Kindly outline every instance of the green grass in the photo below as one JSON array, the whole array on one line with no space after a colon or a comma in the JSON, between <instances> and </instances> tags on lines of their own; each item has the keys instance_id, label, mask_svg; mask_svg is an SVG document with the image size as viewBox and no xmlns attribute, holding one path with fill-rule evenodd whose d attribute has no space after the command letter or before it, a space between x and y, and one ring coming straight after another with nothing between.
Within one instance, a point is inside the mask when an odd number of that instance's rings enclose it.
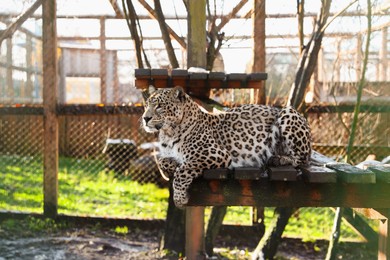
<instances>
[{"instance_id":1,"label":"green grass","mask_svg":"<svg viewBox=\"0 0 390 260\"><path fill-rule=\"evenodd\" d=\"M127 178L116 178L114 173L104 171L104 162L89 160L82 160L66 158L60 158L58 178L59 182L59 195L58 199L59 213L71 215L82 215L116 217L149 218L165 218L168 195L168 190L160 188L153 184L140 184ZM42 160L33 158L25 159L18 157L10 157L2 156L0 160L0 209L5 210L42 213L43 205L43 171Z\"/></svg>"},{"instance_id":2,"label":"green grass","mask_svg":"<svg viewBox=\"0 0 390 260\"><path fill-rule=\"evenodd\" d=\"M59 165L59 194L58 201L60 214L75 215L153 219L165 219L169 193L166 188L160 188L153 184L140 184L125 177L116 177L114 173L104 171L104 161L66 158L61 157ZM4 210L39 213L43 213L43 164L41 158L9 156L0 156L0 210ZM291 237L299 237L305 240L328 239L330 235L333 222L334 213L328 208L301 208L291 218L283 235ZM229 224L250 225L250 207L229 207L224 223ZM342 227L342 237L354 240L359 239L358 235L343 222ZM273 217L273 208L265 208L265 223L268 227ZM210 212L210 207L206 211L206 217Z\"/></svg>"}]
</instances>

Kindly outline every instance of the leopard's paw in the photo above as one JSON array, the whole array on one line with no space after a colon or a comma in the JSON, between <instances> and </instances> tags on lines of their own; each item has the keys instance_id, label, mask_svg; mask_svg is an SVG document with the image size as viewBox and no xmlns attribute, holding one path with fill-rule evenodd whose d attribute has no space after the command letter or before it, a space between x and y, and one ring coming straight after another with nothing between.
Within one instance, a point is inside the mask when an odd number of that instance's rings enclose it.
<instances>
[{"instance_id":1,"label":"leopard's paw","mask_svg":"<svg viewBox=\"0 0 390 260\"><path fill-rule=\"evenodd\" d=\"M188 203L189 199L189 196L187 192L179 191L174 191L174 194L173 199L176 207L183 209Z\"/></svg>"}]
</instances>

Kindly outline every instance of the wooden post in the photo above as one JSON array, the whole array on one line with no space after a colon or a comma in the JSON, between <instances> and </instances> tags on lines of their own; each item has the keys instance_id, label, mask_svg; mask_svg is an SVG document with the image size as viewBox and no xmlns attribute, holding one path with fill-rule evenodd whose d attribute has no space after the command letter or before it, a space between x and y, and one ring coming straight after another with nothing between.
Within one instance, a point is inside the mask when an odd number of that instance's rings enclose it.
<instances>
[{"instance_id":1,"label":"wooden post","mask_svg":"<svg viewBox=\"0 0 390 260\"><path fill-rule=\"evenodd\" d=\"M252 21L253 23L253 44L252 73L261 72L265 72L266 68L266 64L265 31L265 18L266 20L265 11L265 0L254 0L253 5ZM266 104L265 81L261 81L261 87L254 90L254 98L253 102L259 104ZM264 222L262 221L259 222L259 218L264 215L264 210L263 206L258 208L252 208L252 223L261 223L264 229Z\"/></svg>"},{"instance_id":2,"label":"wooden post","mask_svg":"<svg viewBox=\"0 0 390 260\"><path fill-rule=\"evenodd\" d=\"M187 67L200 67L205 68L206 64L206 11L206 0L198 0L196 1L188 1L188 38L187 61Z\"/></svg>"},{"instance_id":3,"label":"wooden post","mask_svg":"<svg viewBox=\"0 0 390 260\"><path fill-rule=\"evenodd\" d=\"M266 62L265 33L265 0L254 0L253 12L252 16L253 26L253 54L252 73L259 72L265 72L266 66ZM265 81L261 81L262 86L260 89L256 90L257 94L255 98L255 103L260 104L266 104L265 87Z\"/></svg>"},{"instance_id":4,"label":"wooden post","mask_svg":"<svg viewBox=\"0 0 390 260\"><path fill-rule=\"evenodd\" d=\"M12 61L13 57L12 52L12 38L7 38L6 41L7 50L6 57L7 62L6 79L6 84L5 93L7 98L6 98L5 102L13 103L14 95L13 76Z\"/></svg>"},{"instance_id":5,"label":"wooden post","mask_svg":"<svg viewBox=\"0 0 390 260\"><path fill-rule=\"evenodd\" d=\"M56 0L52 0L50 1L44 1L42 6L43 24L42 49L44 50L43 61L43 97L44 119L44 205L44 215L48 217L54 218L57 216L58 204L58 119L56 113L57 83L57 50L56 27Z\"/></svg>"},{"instance_id":6,"label":"wooden post","mask_svg":"<svg viewBox=\"0 0 390 260\"><path fill-rule=\"evenodd\" d=\"M196 1L188 1L188 37L187 60L187 67L200 67L205 68L207 60L206 59L206 0L198 0ZM192 260L193 259L203 259L205 254L204 243L204 207L186 207L186 259Z\"/></svg>"},{"instance_id":7,"label":"wooden post","mask_svg":"<svg viewBox=\"0 0 390 260\"><path fill-rule=\"evenodd\" d=\"M390 237L389 239L390 231L390 227L389 223L390 211L389 209L387 209L384 215L385 215L386 219L380 219L379 222L379 231L378 252L378 260L389 260L390 258Z\"/></svg>"},{"instance_id":8,"label":"wooden post","mask_svg":"<svg viewBox=\"0 0 390 260\"><path fill-rule=\"evenodd\" d=\"M107 86L107 55L106 51L105 32L105 18L102 17L100 20L100 83L101 103L106 104L107 102L107 90L106 92Z\"/></svg>"},{"instance_id":9,"label":"wooden post","mask_svg":"<svg viewBox=\"0 0 390 260\"><path fill-rule=\"evenodd\" d=\"M387 47L388 39L388 27L384 27L383 29L382 27L382 37L381 48L379 53L380 57L380 64L379 62L380 69L379 80L382 81L387 81L387 69L388 61L387 57L388 53Z\"/></svg>"},{"instance_id":10,"label":"wooden post","mask_svg":"<svg viewBox=\"0 0 390 260\"><path fill-rule=\"evenodd\" d=\"M28 34L26 34L26 66L28 70L27 73L27 78L26 85L23 92L23 97L27 98L23 102L29 101L33 104L33 89L32 74L33 70L32 57L33 48L32 41L32 36Z\"/></svg>"}]
</instances>

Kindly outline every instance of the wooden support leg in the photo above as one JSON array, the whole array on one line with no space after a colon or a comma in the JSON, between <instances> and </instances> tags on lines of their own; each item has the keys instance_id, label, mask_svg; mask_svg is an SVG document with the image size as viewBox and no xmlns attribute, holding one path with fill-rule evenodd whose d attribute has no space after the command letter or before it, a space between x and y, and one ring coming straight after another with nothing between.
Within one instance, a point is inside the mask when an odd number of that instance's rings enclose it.
<instances>
[{"instance_id":1,"label":"wooden support leg","mask_svg":"<svg viewBox=\"0 0 390 260\"><path fill-rule=\"evenodd\" d=\"M186 210L186 259L191 260L205 259L204 242L204 207L187 207Z\"/></svg>"},{"instance_id":2,"label":"wooden support leg","mask_svg":"<svg viewBox=\"0 0 390 260\"><path fill-rule=\"evenodd\" d=\"M387 219L379 220L380 221L379 228L379 235L378 254L378 260L390 260L390 238L387 236L390 234L389 215L386 215Z\"/></svg>"}]
</instances>

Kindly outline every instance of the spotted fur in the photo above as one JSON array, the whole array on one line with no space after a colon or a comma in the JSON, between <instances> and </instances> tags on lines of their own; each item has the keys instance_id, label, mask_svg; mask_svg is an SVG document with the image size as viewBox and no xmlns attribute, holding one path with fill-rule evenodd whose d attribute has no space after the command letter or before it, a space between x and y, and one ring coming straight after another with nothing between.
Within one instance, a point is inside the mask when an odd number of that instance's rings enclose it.
<instances>
[{"instance_id":1,"label":"spotted fur","mask_svg":"<svg viewBox=\"0 0 390 260\"><path fill-rule=\"evenodd\" d=\"M161 157L159 161L160 168L173 178L174 201L177 207L184 207L188 202L188 189L193 180L201 175L203 170L215 168L254 167L263 168L267 165L271 164L275 166L284 165L292 165L296 167L303 164L307 164L311 153L311 134L306 119L291 107L279 109L271 106L255 105L245 105L230 109L224 112L214 114L203 111L180 87L169 89L150 90L151 94L146 101L144 113L142 117L143 128L150 133L158 133Z\"/></svg>"}]
</instances>

